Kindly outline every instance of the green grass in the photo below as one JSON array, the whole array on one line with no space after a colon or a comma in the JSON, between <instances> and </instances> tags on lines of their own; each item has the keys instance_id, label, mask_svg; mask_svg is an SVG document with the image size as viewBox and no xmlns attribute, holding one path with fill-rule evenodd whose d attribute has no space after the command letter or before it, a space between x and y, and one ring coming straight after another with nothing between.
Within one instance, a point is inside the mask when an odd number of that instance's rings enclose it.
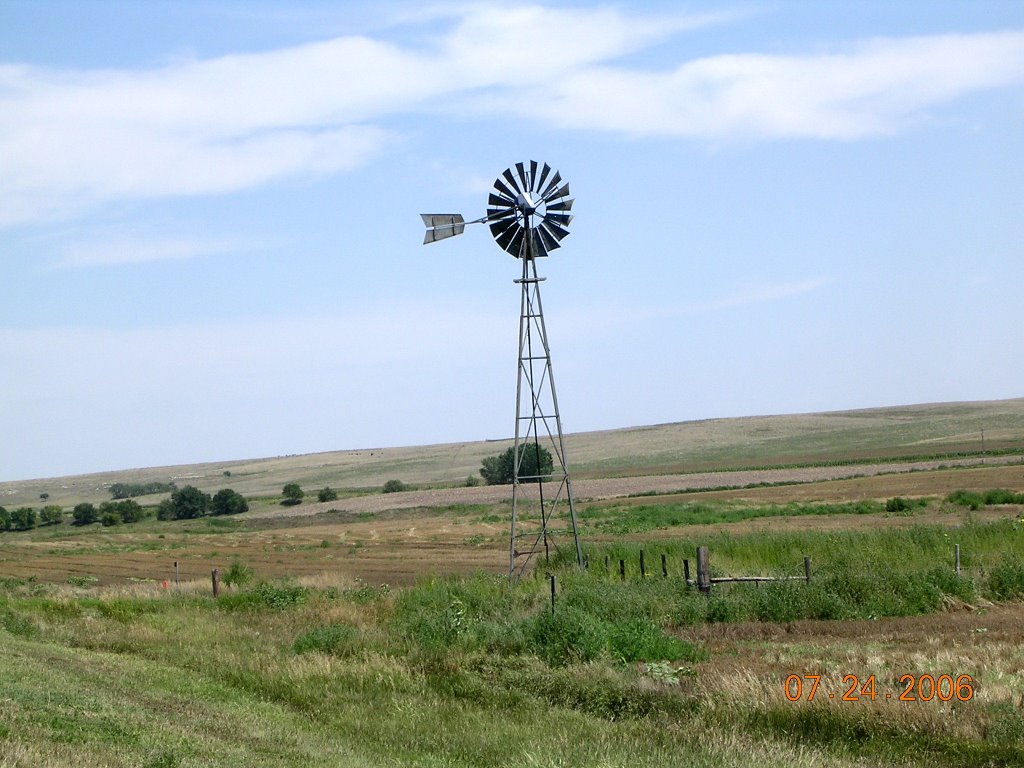
<instances>
[{"instance_id":1,"label":"green grass","mask_svg":"<svg viewBox=\"0 0 1024 768\"><path fill-rule=\"evenodd\" d=\"M6 661L0 669L0 765L193 766L591 766L768 766L864 764L930 766L937 760L963 766L1012 765L1024 759L1023 723L1010 698L980 703L968 712L970 728L937 714L895 721L879 712L856 707L780 706L698 686L715 652L683 638L686 629L701 623L896 616L940 610L944 601L1024 598L1024 525L1005 520L948 530L926 526L897 530L838 533L770 533L706 538L716 572L783 572L799 570L805 553L816 563L812 583L716 586L711 596L701 595L680 580L677 566L697 542L683 540L588 549L592 564L604 555L628 557L634 565L625 583L599 566L585 572L556 567L558 593L553 615L544 574L511 585L501 576L433 578L402 590L365 586L315 588L284 581L242 586L218 598L168 592L106 593L13 579L0 584L0 642ZM640 547L670 555L671 577L637 578L634 563ZM962 544L964 575L952 574L951 540Z\"/></svg>"}]
</instances>

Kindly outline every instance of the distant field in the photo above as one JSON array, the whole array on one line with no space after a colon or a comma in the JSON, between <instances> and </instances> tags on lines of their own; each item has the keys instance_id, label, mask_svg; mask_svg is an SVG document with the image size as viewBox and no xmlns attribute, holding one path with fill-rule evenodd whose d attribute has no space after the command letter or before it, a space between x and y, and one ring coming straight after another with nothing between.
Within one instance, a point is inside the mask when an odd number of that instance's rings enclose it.
<instances>
[{"instance_id":1,"label":"distant field","mask_svg":"<svg viewBox=\"0 0 1024 768\"><path fill-rule=\"evenodd\" d=\"M673 474L792 465L857 462L963 453L978 454L984 449L993 453L1024 452L1024 398L1001 401L923 405L830 413L707 420L568 435L567 451L574 476L581 479ZM328 486L352 492L376 491L390 478L423 487L459 484L478 473L483 458L501 452L512 442L506 440L395 448L377 448L262 459L225 461L198 465L136 469L68 477L0 483L0 504L7 507L39 503L40 493L49 493L50 502L70 506L81 501L103 501L111 483L160 481L194 485L209 492L228 486L247 496L276 496L286 482L298 482L307 490Z\"/></svg>"}]
</instances>

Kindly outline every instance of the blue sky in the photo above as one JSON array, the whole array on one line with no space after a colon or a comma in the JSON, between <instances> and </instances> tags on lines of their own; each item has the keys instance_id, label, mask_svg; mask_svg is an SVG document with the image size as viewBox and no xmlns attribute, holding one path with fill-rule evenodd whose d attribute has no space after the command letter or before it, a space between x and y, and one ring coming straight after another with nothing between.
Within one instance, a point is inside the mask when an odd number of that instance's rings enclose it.
<instances>
[{"instance_id":1,"label":"blue sky","mask_svg":"<svg viewBox=\"0 0 1024 768\"><path fill-rule=\"evenodd\" d=\"M1024 273L1024 5L1019 2L754 2L519 5L503 3L0 1L0 481L141 466L509 436L513 425L518 263L495 245L484 228L423 248L420 212L482 214L493 178L515 161L543 160L562 171L576 199L572 233L540 269L564 427L576 431L695 419L1019 396L1024 378L1019 295Z\"/></svg>"}]
</instances>

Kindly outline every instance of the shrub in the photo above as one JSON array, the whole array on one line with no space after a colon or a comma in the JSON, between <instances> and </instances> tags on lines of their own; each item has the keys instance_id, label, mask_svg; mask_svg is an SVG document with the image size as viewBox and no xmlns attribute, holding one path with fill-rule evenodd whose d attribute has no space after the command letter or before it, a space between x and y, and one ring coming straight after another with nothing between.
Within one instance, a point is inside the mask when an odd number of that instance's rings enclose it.
<instances>
[{"instance_id":1,"label":"shrub","mask_svg":"<svg viewBox=\"0 0 1024 768\"><path fill-rule=\"evenodd\" d=\"M11 529L11 519L10 514L4 507L0 506L0 531L6 531Z\"/></svg>"},{"instance_id":2,"label":"shrub","mask_svg":"<svg viewBox=\"0 0 1024 768\"><path fill-rule=\"evenodd\" d=\"M252 580L253 570L236 558L223 575L221 580L226 586L233 587L240 587Z\"/></svg>"},{"instance_id":3,"label":"shrub","mask_svg":"<svg viewBox=\"0 0 1024 768\"><path fill-rule=\"evenodd\" d=\"M988 505L1017 504L1024 504L1024 494L1018 494L1006 489L993 489L986 492L983 497L984 503Z\"/></svg>"},{"instance_id":4,"label":"shrub","mask_svg":"<svg viewBox=\"0 0 1024 768\"><path fill-rule=\"evenodd\" d=\"M1013 557L1004 559L989 572L987 582L987 591L993 598L1001 600L1013 600L1024 596L1024 563L1019 559Z\"/></svg>"},{"instance_id":5,"label":"shrub","mask_svg":"<svg viewBox=\"0 0 1024 768\"><path fill-rule=\"evenodd\" d=\"M972 510L978 510L984 502L983 496L979 493L959 489L952 492L947 496L946 500L951 503L961 506L966 506Z\"/></svg>"},{"instance_id":6,"label":"shrub","mask_svg":"<svg viewBox=\"0 0 1024 768\"><path fill-rule=\"evenodd\" d=\"M101 513L100 521L102 526L107 527L119 525L123 522L119 514L113 510L108 510Z\"/></svg>"},{"instance_id":7,"label":"shrub","mask_svg":"<svg viewBox=\"0 0 1024 768\"><path fill-rule=\"evenodd\" d=\"M635 620L614 625L609 633L610 649L615 656L625 662L646 661L671 661L682 660L694 662L704 658L704 654L696 647L677 638L666 635L659 627L649 620Z\"/></svg>"},{"instance_id":8,"label":"shrub","mask_svg":"<svg viewBox=\"0 0 1024 768\"><path fill-rule=\"evenodd\" d=\"M891 513L896 512L902 512L910 510L912 506L911 502L904 498L897 496L887 500L885 507L886 511Z\"/></svg>"},{"instance_id":9,"label":"shrub","mask_svg":"<svg viewBox=\"0 0 1024 768\"><path fill-rule=\"evenodd\" d=\"M132 497L159 493L172 492L176 489L174 483L167 483L156 481L145 483L114 483L108 489L114 500L126 499Z\"/></svg>"},{"instance_id":10,"label":"shrub","mask_svg":"<svg viewBox=\"0 0 1024 768\"><path fill-rule=\"evenodd\" d=\"M529 631L530 648L550 665L555 666L590 661L598 657L608 643L606 624L582 611L568 607L563 607L553 614L546 611L534 620Z\"/></svg>"},{"instance_id":11,"label":"shrub","mask_svg":"<svg viewBox=\"0 0 1024 768\"><path fill-rule=\"evenodd\" d=\"M48 525L61 523L63 519L63 508L58 505L47 505L40 510L40 521L41 525Z\"/></svg>"},{"instance_id":12,"label":"shrub","mask_svg":"<svg viewBox=\"0 0 1024 768\"><path fill-rule=\"evenodd\" d=\"M317 497L319 502L326 502L333 501L338 499L338 492L328 487L318 490Z\"/></svg>"},{"instance_id":13,"label":"shrub","mask_svg":"<svg viewBox=\"0 0 1024 768\"><path fill-rule=\"evenodd\" d=\"M306 494L297 483L288 483L283 486L282 493L284 497L282 504L287 505L295 505L300 503Z\"/></svg>"},{"instance_id":14,"label":"shrub","mask_svg":"<svg viewBox=\"0 0 1024 768\"><path fill-rule=\"evenodd\" d=\"M37 514L35 508L26 507L22 507L12 511L10 514L11 526L17 530L28 530L35 527L37 523Z\"/></svg>"},{"instance_id":15,"label":"shrub","mask_svg":"<svg viewBox=\"0 0 1024 768\"><path fill-rule=\"evenodd\" d=\"M468 487L475 487L480 486L482 482L481 478L474 475L468 475L463 486Z\"/></svg>"},{"instance_id":16,"label":"shrub","mask_svg":"<svg viewBox=\"0 0 1024 768\"><path fill-rule=\"evenodd\" d=\"M285 610L305 602L308 596L308 590L302 586L287 584L273 584L266 582L261 582L251 589L222 597L219 604L224 608L230 610Z\"/></svg>"},{"instance_id":17,"label":"shrub","mask_svg":"<svg viewBox=\"0 0 1024 768\"><path fill-rule=\"evenodd\" d=\"M98 518L98 512L92 503L84 502L76 505L73 509L72 513L73 523L76 525L85 525L97 522Z\"/></svg>"},{"instance_id":18,"label":"shrub","mask_svg":"<svg viewBox=\"0 0 1024 768\"><path fill-rule=\"evenodd\" d=\"M358 648L357 640L358 634L357 628L351 625L343 623L334 623L324 626L316 627L300 635L293 643L293 651L298 654L313 652L339 656L345 656L352 655Z\"/></svg>"},{"instance_id":19,"label":"shrub","mask_svg":"<svg viewBox=\"0 0 1024 768\"><path fill-rule=\"evenodd\" d=\"M396 479L392 479L385 482L382 489L382 493L388 493L401 492L407 490L407 486L401 481Z\"/></svg>"},{"instance_id":20,"label":"shrub","mask_svg":"<svg viewBox=\"0 0 1024 768\"><path fill-rule=\"evenodd\" d=\"M133 500L130 499L121 501L116 504L116 509L123 522L128 523L134 523L143 519L144 515L143 507Z\"/></svg>"},{"instance_id":21,"label":"shrub","mask_svg":"<svg viewBox=\"0 0 1024 768\"><path fill-rule=\"evenodd\" d=\"M214 495L211 501L211 514L217 516L239 514L248 511L249 507L247 500L240 494L232 489L227 488L219 491Z\"/></svg>"},{"instance_id":22,"label":"shrub","mask_svg":"<svg viewBox=\"0 0 1024 768\"><path fill-rule=\"evenodd\" d=\"M163 521L173 520L176 519L176 509L174 503L169 499L164 499L159 504L157 508L157 519Z\"/></svg>"}]
</instances>

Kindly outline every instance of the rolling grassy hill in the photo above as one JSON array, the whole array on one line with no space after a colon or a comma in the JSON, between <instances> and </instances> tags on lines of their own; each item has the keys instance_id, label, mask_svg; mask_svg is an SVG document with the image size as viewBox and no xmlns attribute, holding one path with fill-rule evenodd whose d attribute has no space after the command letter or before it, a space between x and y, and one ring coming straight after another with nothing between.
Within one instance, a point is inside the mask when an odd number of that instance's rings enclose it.
<instances>
[{"instance_id":1,"label":"rolling grassy hill","mask_svg":"<svg viewBox=\"0 0 1024 768\"><path fill-rule=\"evenodd\" d=\"M1024 450L1024 398L1010 400L917 405L811 414L714 419L567 435L567 450L573 474L578 477L607 477L841 462L979 452L983 449L992 452L1018 452ZM101 501L109 498L108 487L114 483L160 481L194 485L210 492L228 485L246 496L273 496L288 482L298 482L309 491L326 485L343 490L377 489L389 478L420 486L458 484L478 472L482 459L507 449L511 439L409 447L376 448L246 460L233 460L192 465L131 469L58 478L0 482L0 506L39 504L40 493L49 493L48 503L72 505L80 501Z\"/></svg>"}]
</instances>

